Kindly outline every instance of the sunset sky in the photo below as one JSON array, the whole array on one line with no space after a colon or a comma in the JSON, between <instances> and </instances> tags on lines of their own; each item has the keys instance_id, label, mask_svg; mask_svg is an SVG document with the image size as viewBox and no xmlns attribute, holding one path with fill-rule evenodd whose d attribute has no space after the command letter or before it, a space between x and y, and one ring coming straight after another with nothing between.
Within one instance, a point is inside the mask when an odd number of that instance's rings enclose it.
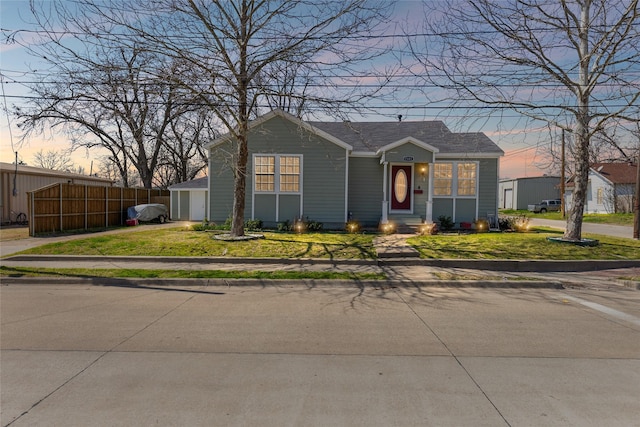
<instances>
[{"instance_id":1,"label":"sunset sky","mask_svg":"<svg viewBox=\"0 0 640 427\"><path fill-rule=\"evenodd\" d=\"M352 117L353 121L393 121L398 114L403 114L403 120L442 120L453 132L482 131L499 145L505 152L505 156L501 159L500 177L507 178L539 176L553 172L545 168L545 150L549 150L550 130L542 123L532 123L519 117L514 113L504 113L500 119L468 116L469 112L442 111L432 108L421 110L410 107L412 96L407 96L402 104L398 103L398 109L387 109L377 114L373 113L363 117ZM27 23L30 14L27 1L3 0L0 3L0 24L2 28L2 37L0 47L0 71L2 75L2 114L0 118L0 136L1 142L0 161L9 163L14 162L16 150L20 160L32 165L35 152L52 150L61 151L69 149L69 143L65 135L50 130L42 135L38 135L22 141L21 131L17 126L16 119L7 114L7 109L11 110L14 105L23 105L31 95L21 82L34 81L29 72L30 67L37 67L38 59L29 56L19 44L7 44L7 35L16 30L31 28ZM403 1L398 3L395 10L399 20L412 16L422 16L421 2ZM97 158L103 153L97 152L75 151L72 155L72 159L76 165L83 166L88 173L93 160L95 162L94 171L97 166ZM320 120L331 120L331 117L321 117Z\"/></svg>"}]
</instances>

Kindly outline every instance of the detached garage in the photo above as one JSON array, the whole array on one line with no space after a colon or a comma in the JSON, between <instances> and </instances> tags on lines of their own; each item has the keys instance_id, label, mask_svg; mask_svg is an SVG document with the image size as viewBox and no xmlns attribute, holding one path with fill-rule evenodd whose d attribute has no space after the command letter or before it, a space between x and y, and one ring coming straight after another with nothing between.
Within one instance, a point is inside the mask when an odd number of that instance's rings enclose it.
<instances>
[{"instance_id":1,"label":"detached garage","mask_svg":"<svg viewBox=\"0 0 640 427\"><path fill-rule=\"evenodd\" d=\"M169 186L171 197L171 206L170 211L172 220L199 221L209 217L207 207L209 206L208 199L208 177L204 177Z\"/></svg>"},{"instance_id":2,"label":"detached garage","mask_svg":"<svg viewBox=\"0 0 640 427\"><path fill-rule=\"evenodd\" d=\"M560 177L556 176L543 176L541 177L530 177L511 179L501 179L499 182L499 209L506 209L526 210L529 204L534 204L546 199L560 199Z\"/></svg>"}]
</instances>

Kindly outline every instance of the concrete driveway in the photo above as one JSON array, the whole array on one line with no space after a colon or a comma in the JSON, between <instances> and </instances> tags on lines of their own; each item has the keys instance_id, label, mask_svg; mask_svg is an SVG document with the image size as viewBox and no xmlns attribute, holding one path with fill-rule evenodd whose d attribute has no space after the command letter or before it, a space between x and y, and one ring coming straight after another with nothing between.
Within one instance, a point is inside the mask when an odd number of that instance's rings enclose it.
<instances>
[{"instance_id":1,"label":"concrete driveway","mask_svg":"<svg viewBox=\"0 0 640 427\"><path fill-rule=\"evenodd\" d=\"M26 283L1 287L1 425L6 426L128 426L132 425L249 426L565 426L640 426L640 292L629 290L521 290L342 286L308 287L303 286L119 287L80 285L36 286Z\"/></svg>"}]
</instances>

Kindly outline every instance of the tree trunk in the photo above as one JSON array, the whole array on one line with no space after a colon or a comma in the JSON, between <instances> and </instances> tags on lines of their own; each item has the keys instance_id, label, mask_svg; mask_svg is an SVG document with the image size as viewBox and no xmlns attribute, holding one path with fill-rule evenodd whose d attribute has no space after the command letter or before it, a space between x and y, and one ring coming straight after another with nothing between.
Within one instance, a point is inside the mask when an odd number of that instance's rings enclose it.
<instances>
[{"instance_id":1,"label":"tree trunk","mask_svg":"<svg viewBox=\"0 0 640 427\"><path fill-rule=\"evenodd\" d=\"M249 23L249 9L246 1L243 1L241 14L240 25L241 36L239 42L240 60L237 78L239 106L238 111L238 144L234 185L234 198L232 216L232 221L230 234L234 237L244 236L244 220L247 166L248 156L248 101L247 38L247 31Z\"/></svg>"},{"instance_id":2,"label":"tree trunk","mask_svg":"<svg viewBox=\"0 0 640 427\"><path fill-rule=\"evenodd\" d=\"M589 131L584 125L579 123L576 127L575 131L576 153L576 168L574 184L575 184L570 211L567 217L567 223L564 238L568 240L572 240L577 241L581 240L583 214L586 200L588 185L589 164L588 135L584 135Z\"/></svg>"},{"instance_id":3,"label":"tree trunk","mask_svg":"<svg viewBox=\"0 0 640 427\"><path fill-rule=\"evenodd\" d=\"M590 164L589 153L590 134L589 129L590 118L589 111L589 99L590 95L589 82L590 61L589 50L590 0L585 0L581 7L580 27L578 31L580 41L579 52L580 61L579 65L578 86L574 89L577 101L576 123L574 132L576 147L575 159L576 167L575 185L570 212L568 216L564 239L578 241L582 239L582 221L588 186L588 177Z\"/></svg>"}]
</instances>

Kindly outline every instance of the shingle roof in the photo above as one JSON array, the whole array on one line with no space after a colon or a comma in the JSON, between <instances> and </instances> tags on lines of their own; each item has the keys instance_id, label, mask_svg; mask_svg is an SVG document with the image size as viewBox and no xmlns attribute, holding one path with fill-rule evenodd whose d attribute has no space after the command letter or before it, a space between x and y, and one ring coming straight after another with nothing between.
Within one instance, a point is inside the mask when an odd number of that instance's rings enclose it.
<instances>
[{"instance_id":1,"label":"shingle roof","mask_svg":"<svg viewBox=\"0 0 640 427\"><path fill-rule=\"evenodd\" d=\"M631 184L636 182L637 165L630 163L596 163L591 165L591 169L601 175L612 183L615 184Z\"/></svg>"},{"instance_id":2,"label":"shingle roof","mask_svg":"<svg viewBox=\"0 0 640 427\"><path fill-rule=\"evenodd\" d=\"M408 137L412 137L420 141L438 148L441 154L446 153L487 153L504 154L502 150L489 138L484 133L452 133L442 121L430 121L412 122L307 122L312 126L325 132L351 145L356 152L375 152L385 146Z\"/></svg>"},{"instance_id":3,"label":"shingle roof","mask_svg":"<svg viewBox=\"0 0 640 427\"><path fill-rule=\"evenodd\" d=\"M208 177L204 176L206 177L199 178L192 180L179 183L169 186L169 190L190 189L207 189L208 185Z\"/></svg>"}]
</instances>

